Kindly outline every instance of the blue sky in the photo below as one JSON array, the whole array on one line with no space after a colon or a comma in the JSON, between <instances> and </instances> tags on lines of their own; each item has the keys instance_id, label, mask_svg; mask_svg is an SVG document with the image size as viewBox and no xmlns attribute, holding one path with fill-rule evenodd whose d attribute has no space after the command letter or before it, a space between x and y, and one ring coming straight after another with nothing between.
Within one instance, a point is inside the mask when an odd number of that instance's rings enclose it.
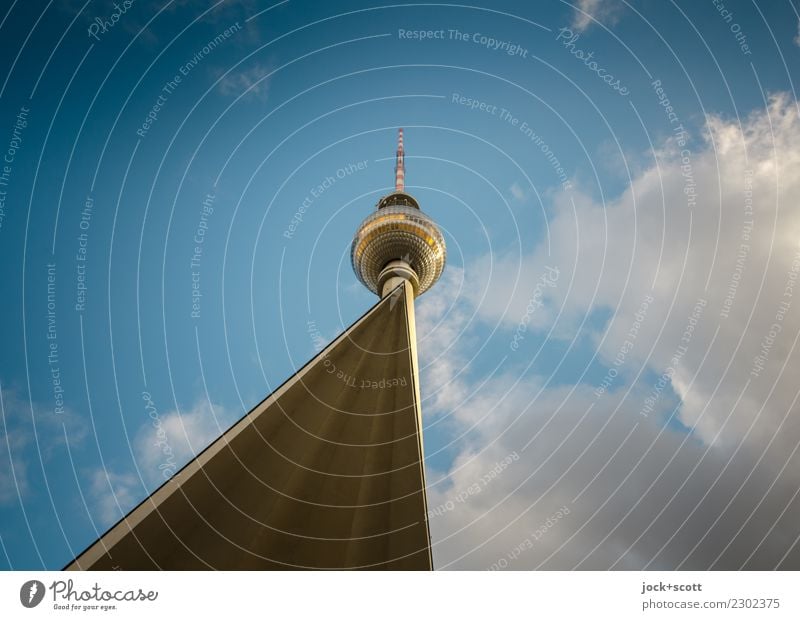
<instances>
[{"instance_id":1,"label":"blue sky","mask_svg":"<svg viewBox=\"0 0 800 620\"><path fill-rule=\"evenodd\" d=\"M179 466L281 383L316 352L308 321L330 340L376 300L357 281L348 262L351 234L391 185L397 126L405 127L407 188L442 228L449 248L443 281L418 301L430 502L444 504L521 446L543 444L534 457L527 449L499 481L432 521L435 560L439 567L490 568L562 505L550 489L560 489L576 507L543 552L513 559L517 567L608 567L707 566L722 553L722 566L740 566L748 554L722 548L738 538L717 532L713 506L678 531L661 525L675 509L719 495L734 511L751 479L777 483L767 499L762 567L779 563L770 545L790 550L782 567L799 565L792 493L799 486L780 466L793 462L798 432L779 425L794 408L786 367L796 363L790 345L799 323L790 313L764 373L775 380L731 403L720 397L743 385L791 266L796 225L791 142L797 128L798 14L791 2L497 2L476 4L343 2L213 3L137 0L103 31L98 25L117 11L109 1L4 2L0 10L0 148L10 157L0 231L0 260L3 265L0 376L4 440L0 446L0 567L59 569L164 479L150 411L158 411ZM735 264L744 178L752 168L760 221L730 321L718 318ZM641 404L667 369L698 296L709 305L691 349L659 395L654 416L637 419ZM657 298L606 396L593 397L623 344L645 294ZM592 453L609 468L588 468L568 486L549 465ZM688 220L681 151L689 152L699 191L693 219ZM662 512L641 516L638 501L655 484L666 484ZM616 460L641 431L630 461L652 465L629 479ZM547 267L559 269L534 312L525 309ZM638 517L640 521L616 530L613 519ZM735 526L748 527L751 497ZM749 402L739 424L727 414ZM676 145L676 125L686 129L685 145ZM593 491L573 497L598 474ZM650 441L667 456L643 452ZM305 200L302 222L288 228ZM518 350L508 347L516 332L522 336Z\"/></svg>"}]
</instances>

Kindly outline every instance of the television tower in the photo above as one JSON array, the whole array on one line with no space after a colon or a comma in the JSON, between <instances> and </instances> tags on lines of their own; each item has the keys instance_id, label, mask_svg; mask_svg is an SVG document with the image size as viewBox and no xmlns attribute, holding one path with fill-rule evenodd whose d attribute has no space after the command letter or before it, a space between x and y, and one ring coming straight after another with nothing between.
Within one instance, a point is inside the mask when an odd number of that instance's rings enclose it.
<instances>
[{"instance_id":1,"label":"television tower","mask_svg":"<svg viewBox=\"0 0 800 620\"><path fill-rule=\"evenodd\" d=\"M347 569L431 570L433 566L427 507L413 298L429 289L441 275L445 262L445 242L436 224L421 211L416 200L405 192L403 135L399 130L394 191L379 200L376 211L364 220L353 238L351 258L357 277L381 299L337 338L139 504L69 564L66 570L232 570Z\"/></svg>"}]
</instances>

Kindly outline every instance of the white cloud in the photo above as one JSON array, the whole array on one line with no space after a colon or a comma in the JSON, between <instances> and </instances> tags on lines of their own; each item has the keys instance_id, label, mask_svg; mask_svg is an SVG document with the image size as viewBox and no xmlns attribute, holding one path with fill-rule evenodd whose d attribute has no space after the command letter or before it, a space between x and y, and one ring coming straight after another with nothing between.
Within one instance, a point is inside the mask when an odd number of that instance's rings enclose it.
<instances>
[{"instance_id":1,"label":"white cloud","mask_svg":"<svg viewBox=\"0 0 800 620\"><path fill-rule=\"evenodd\" d=\"M677 568L707 568L719 558L716 568L740 567L774 523L777 527L753 557L751 568L774 567L798 532L798 523L777 519L797 487L797 475L776 477L769 467L756 466L756 455L744 454L728 463L730 452L711 450L686 435L665 427L654 417L638 420L631 403L617 393L597 402L590 387L539 389L538 382L525 380L513 388L501 387L475 401L474 410L483 414L482 439L458 457L447 482L428 489L429 508L453 507L431 518L435 565L439 568L487 569L504 559L509 569L606 569ZM550 528L546 523L565 507L570 513ZM528 539L532 547L513 552ZM503 468L510 456L519 457Z\"/></svg>"},{"instance_id":2,"label":"white cloud","mask_svg":"<svg viewBox=\"0 0 800 620\"><path fill-rule=\"evenodd\" d=\"M94 515L104 527L109 527L128 513L143 496L144 490L139 479L133 473L117 473L110 470L101 468L93 471L90 476L89 499L92 504Z\"/></svg>"},{"instance_id":3,"label":"white cloud","mask_svg":"<svg viewBox=\"0 0 800 620\"><path fill-rule=\"evenodd\" d=\"M800 374L800 363L791 352L793 336L800 333L800 317L796 308L781 321L783 337L769 352L765 370L758 378L750 376L753 360L779 311L784 294L799 247L800 153L796 147L800 134L797 106L784 96L774 96L766 111L743 121L743 133L736 122L713 117L708 120L708 135L684 169L678 149L668 144L659 154L659 165L643 172L621 197L602 206L583 196L573 205L563 199L550 226L553 252L549 258L541 248L528 259L534 266L553 259L565 274L575 273L568 285L549 289L555 303L565 306L560 321L575 324L598 306L613 309L613 320L599 352L610 361L621 345L643 298L651 292L655 299L631 355L659 372L668 367L698 299L707 300L705 309L673 382L685 402L681 416L687 426L699 425L697 431L707 444L719 439L729 444L744 436L761 403L769 402L747 440L766 437L783 416L794 395L789 386L772 391L772 383L786 363L784 374ZM697 205L689 208L686 191L694 181ZM750 378L751 383L739 407L734 407L740 390ZM744 407L750 414L728 415Z\"/></svg>"},{"instance_id":4,"label":"white cloud","mask_svg":"<svg viewBox=\"0 0 800 620\"><path fill-rule=\"evenodd\" d=\"M457 406L467 394L467 385L463 377L458 376L465 363L464 353L468 336L466 332L473 318L463 303L465 290L464 269L449 265L434 288L416 303L416 323L421 366L420 373L424 394L423 411L427 407L430 412L447 411Z\"/></svg>"},{"instance_id":5,"label":"white cloud","mask_svg":"<svg viewBox=\"0 0 800 620\"><path fill-rule=\"evenodd\" d=\"M138 467L144 480L152 484L160 484L173 475L183 466L223 433L236 419L235 413L219 405L212 405L206 401L201 401L188 411L170 411L164 414L150 413L149 421L141 426L134 441Z\"/></svg>"},{"instance_id":6,"label":"white cloud","mask_svg":"<svg viewBox=\"0 0 800 620\"><path fill-rule=\"evenodd\" d=\"M218 91L224 96L230 96L237 97L243 94L244 98L250 97L264 101L268 98L270 79L265 77L272 71L271 66L256 63L253 67L245 69L234 71L225 75L217 85Z\"/></svg>"},{"instance_id":7,"label":"white cloud","mask_svg":"<svg viewBox=\"0 0 800 620\"><path fill-rule=\"evenodd\" d=\"M513 199L518 202L525 202L527 199L527 195L523 188L517 182L513 182L509 189Z\"/></svg>"},{"instance_id":8,"label":"white cloud","mask_svg":"<svg viewBox=\"0 0 800 620\"><path fill-rule=\"evenodd\" d=\"M793 41L796 46L800 47L800 20L798 20L797 33L794 38Z\"/></svg>"},{"instance_id":9,"label":"white cloud","mask_svg":"<svg viewBox=\"0 0 800 620\"><path fill-rule=\"evenodd\" d=\"M560 257L549 258L536 255L522 258L518 255L494 253L485 255L477 259L469 266L471 286L463 293L475 309L479 317L488 323L512 328L524 321L527 330L552 324L559 311L555 298L555 291L560 286L568 286L569 272L565 273L558 261Z\"/></svg>"},{"instance_id":10,"label":"white cloud","mask_svg":"<svg viewBox=\"0 0 800 620\"><path fill-rule=\"evenodd\" d=\"M686 161L671 141L657 151L658 164L639 172L622 195L601 205L585 193L557 196L549 225L551 254L541 247L524 257L494 257L490 277L488 256L466 270L474 295L460 295L454 307L442 305L425 320L429 325L447 315L477 318L510 334L545 264L560 267L558 286L547 288L546 303L529 328L542 332L552 326L558 338L592 335L602 364L618 372L606 393L596 397L597 374L572 388L547 385L549 378L513 372L494 378L476 390L469 388L469 352L475 349L469 320L457 345L435 362L459 389L455 399L433 399L429 405L456 425L456 434L470 427L477 436L464 445L447 480L429 489L429 506L453 505L431 521L437 567L487 568L503 557L511 568L710 568L773 568L787 555L781 569L800 564L800 523L785 516L797 511L800 461L796 376L800 376L800 353L794 343L800 331L800 284L795 284L800 261L800 116L793 100L776 94L765 109L739 121L709 117L707 134ZM604 332L592 334L583 322L598 308L612 314ZM482 477L515 451L521 458L485 486ZM754 360L777 322L780 335L768 344L762 370L753 376ZM673 366L674 372L644 416L643 407L658 385L658 377ZM508 555L538 531L541 535L512 562ZM564 505L572 511L554 523L552 516ZM698 319L689 320L699 299L705 303ZM420 346L423 362L432 363L433 351ZM639 310L646 297L653 296L643 318ZM457 500L471 484L474 492L464 501ZM423 381L423 396L435 386ZM623 350L621 365L612 363ZM676 410L672 424L663 423Z\"/></svg>"},{"instance_id":11,"label":"white cloud","mask_svg":"<svg viewBox=\"0 0 800 620\"><path fill-rule=\"evenodd\" d=\"M47 463L58 453L65 456L62 451L68 438L71 450L80 446L88 435L88 427L84 420L68 408L62 413L56 414L51 406L41 402L32 402L22 399L16 390L3 387L0 396L2 407L0 425L0 504L10 504L22 500L31 492L30 473L32 466L40 461ZM34 419L36 424L35 431L33 425Z\"/></svg>"},{"instance_id":12,"label":"white cloud","mask_svg":"<svg viewBox=\"0 0 800 620\"><path fill-rule=\"evenodd\" d=\"M623 4L618 0L578 0L576 3L571 26L574 31L578 32L582 32L586 30L596 21L603 22L607 25L616 23Z\"/></svg>"},{"instance_id":13,"label":"white cloud","mask_svg":"<svg viewBox=\"0 0 800 620\"><path fill-rule=\"evenodd\" d=\"M191 409L182 413L171 411L161 414L154 410L148 410L149 420L141 425L134 439L134 451L137 461L137 471L118 471L109 467L96 469L90 473L90 484L88 497L94 514L104 526L109 526L121 518L149 493L173 475L217 438L235 421L236 415L226 408L200 401Z\"/></svg>"},{"instance_id":14,"label":"white cloud","mask_svg":"<svg viewBox=\"0 0 800 620\"><path fill-rule=\"evenodd\" d=\"M11 504L29 493L28 459L22 457L20 453L28 443L26 437L19 432L11 431L0 434L0 474L0 504Z\"/></svg>"}]
</instances>

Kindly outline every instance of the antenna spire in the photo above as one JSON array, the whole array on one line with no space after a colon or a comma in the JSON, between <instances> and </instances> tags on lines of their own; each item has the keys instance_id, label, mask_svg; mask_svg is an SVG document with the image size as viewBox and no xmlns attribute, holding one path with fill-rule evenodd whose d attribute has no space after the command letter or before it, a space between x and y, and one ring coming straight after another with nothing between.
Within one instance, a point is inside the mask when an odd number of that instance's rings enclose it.
<instances>
[{"instance_id":1,"label":"antenna spire","mask_svg":"<svg viewBox=\"0 0 800 620\"><path fill-rule=\"evenodd\" d=\"M403 130L401 127L398 132L398 146L396 154L396 165L395 169L396 181L395 186L396 192L404 192L404 178L405 172L404 161Z\"/></svg>"}]
</instances>

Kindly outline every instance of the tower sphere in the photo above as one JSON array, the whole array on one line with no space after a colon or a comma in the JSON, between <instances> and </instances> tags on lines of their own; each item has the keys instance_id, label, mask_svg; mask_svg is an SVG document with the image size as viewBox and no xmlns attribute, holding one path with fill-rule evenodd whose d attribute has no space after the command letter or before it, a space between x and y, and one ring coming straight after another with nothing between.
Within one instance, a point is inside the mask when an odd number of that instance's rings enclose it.
<instances>
[{"instance_id":1,"label":"tower sphere","mask_svg":"<svg viewBox=\"0 0 800 620\"><path fill-rule=\"evenodd\" d=\"M351 262L357 277L368 289L380 296L384 296L384 285L393 278L407 279L412 285L416 296L425 292L437 281L443 272L446 260L446 246L443 236L434 221L421 211L417 201L404 191L404 157L401 128L397 156L396 179L396 191L380 199L376 206L376 210L363 221L355 234L351 248Z\"/></svg>"}]
</instances>

